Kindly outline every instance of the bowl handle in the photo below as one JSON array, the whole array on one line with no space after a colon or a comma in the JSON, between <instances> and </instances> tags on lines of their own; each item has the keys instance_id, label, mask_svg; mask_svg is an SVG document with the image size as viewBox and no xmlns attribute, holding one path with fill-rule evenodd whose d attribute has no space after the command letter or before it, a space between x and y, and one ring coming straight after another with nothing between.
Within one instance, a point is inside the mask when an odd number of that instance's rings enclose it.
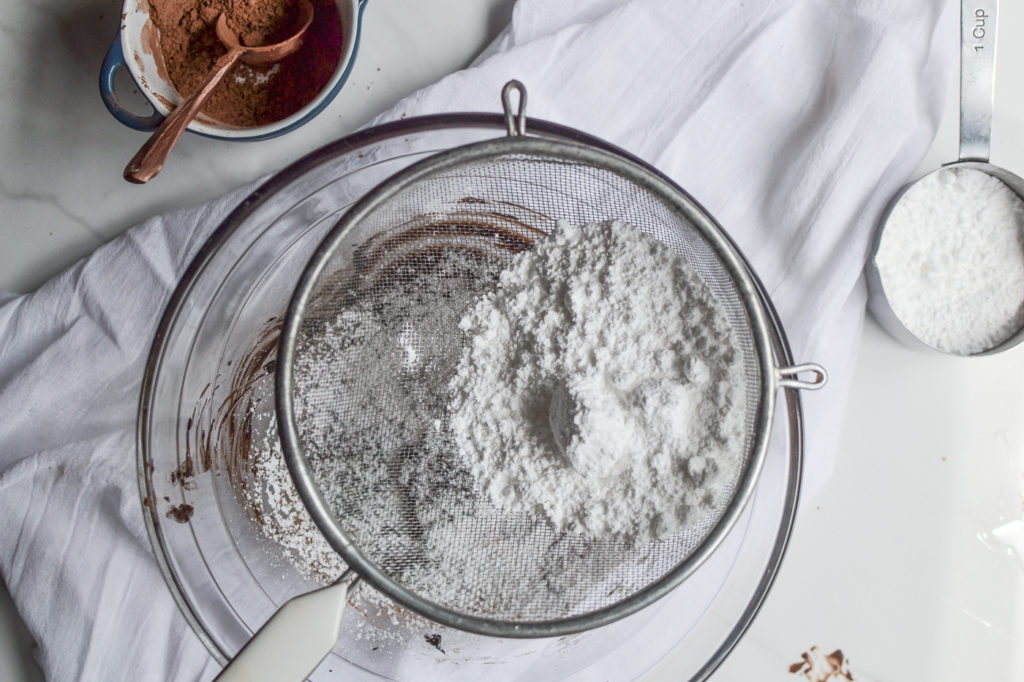
<instances>
[{"instance_id":1,"label":"bowl handle","mask_svg":"<svg viewBox=\"0 0 1024 682\"><path fill-rule=\"evenodd\" d=\"M127 66L121 44L121 33L119 29L104 59L100 72L99 85L100 93L104 103L112 115L123 124L138 131L154 131L163 120L163 116L154 108L152 114L144 116L136 115L122 106L115 90L115 75L118 69Z\"/></svg>"}]
</instances>

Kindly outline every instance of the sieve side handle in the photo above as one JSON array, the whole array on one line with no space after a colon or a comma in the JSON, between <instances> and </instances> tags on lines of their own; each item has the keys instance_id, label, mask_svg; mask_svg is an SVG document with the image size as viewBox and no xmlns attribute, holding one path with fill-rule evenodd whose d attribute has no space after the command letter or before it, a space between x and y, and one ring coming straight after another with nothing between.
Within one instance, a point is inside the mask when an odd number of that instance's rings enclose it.
<instances>
[{"instance_id":1,"label":"sieve side handle","mask_svg":"<svg viewBox=\"0 0 1024 682\"><path fill-rule=\"evenodd\" d=\"M219 682L303 682L332 649L339 635L343 616L350 594L358 582L358 578L350 583L351 571L346 571L336 582L329 586L295 597L284 604L260 629L215 679Z\"/></svg>"},{"instance_id":2,"label":"sieve side handle","mask_svg":"<svg viewBox=\"0 0 1024 682\"><path fill-rule=\"evenodd\" d=\"M827 372L822 366L815 363L807 363L788 367L777 368L777 384L779 388L815 390L822 388L827 383Z\"/></svg>"},{"instance_id":3,"label":"sieve side handle","mask_svg":"<svg viewBox=\"0 0 1024 682\"><path fill-rule=\"evenodd\" d=\"M960 123L960 136L959 159L963 161L975 161L988 162L990 155L995 69L997 14L998 0L962 0L961 5Z\"/></svg>"}]
</instances>

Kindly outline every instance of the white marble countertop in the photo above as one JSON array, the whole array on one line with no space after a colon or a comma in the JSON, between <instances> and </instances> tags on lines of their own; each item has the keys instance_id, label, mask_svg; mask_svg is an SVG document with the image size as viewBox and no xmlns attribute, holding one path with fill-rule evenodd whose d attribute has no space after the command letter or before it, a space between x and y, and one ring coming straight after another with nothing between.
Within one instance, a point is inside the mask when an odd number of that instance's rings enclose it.
<instances>
[{"instance_id":1,"label":"white marble countertop","mask_svg":"<svg viewBox=\"0 0 1024 682\"><path fill-rule=\"evenodd\" d=\"M917 353L898 345L867 321L834 474L811 499L802 500L793 539L776 584L756 622L713 679L795 680L788 667L813 645L826 652L842 649L856 680L1024 680L1024 522L1024 392L1017 377L1024 376L1024 348L978 360ZM345 93L314 121L285 137L250 145L185 136L160 177L141 188L122 181L121 170L146 136L124 128L106 112L96 88L99 65L115 30L120 4L114 0L0 0L0 57L5 77L0 80L0 240L0 290L26 292L142 219L165 210L201 202L278 169L308 151L353 130L408 93L469 62L507 20L513 0L410 0L369 3L359 58ZM1024 42L1009 38L1024 34L1024 3L1003 3L992 162L1024 174L1024 97L1014 80L1024 67ZM8 599L0 599L0 680L35 680L28 657L30 640L20 628ZM956 92L950 92L945 118L924 169L956 157ZM642 679L652 682L675 680L671 653Z\"/></svg>"}]
</instances>

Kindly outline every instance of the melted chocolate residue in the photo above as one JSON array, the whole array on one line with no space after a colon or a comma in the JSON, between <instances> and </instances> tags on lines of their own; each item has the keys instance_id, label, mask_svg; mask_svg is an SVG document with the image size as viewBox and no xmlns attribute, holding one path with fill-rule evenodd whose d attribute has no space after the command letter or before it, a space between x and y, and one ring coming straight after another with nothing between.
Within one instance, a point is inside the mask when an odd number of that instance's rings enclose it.
<instances>
[{"instance_id":1,"label":"melted chocolate residue","mask_svg":"<svg viewBox=\"0 0 1024 682\"><path fill-rule=\"evenodd\" d=\"M187 523L191 518L194 513L194 507L185 503L176 506L172 505L166 513L166 517L171 518L179 523Z\"/></svg>"},{"instance_id":2,"label":"melted chocolate residue","mask_svg":"<svg viewBox=\"0 0 1024 682\"><path fill-rule=\"evenodd\" d=\"M239 504L259 527L264 524L263 511L245 492L257 473L249 463L253 442L253 415L258 404L272 393L279 336L284 322L281 316L268 319L257 333L255 343L236 361L226 363L231 373L227 393L222 394L219 376L202 390L187 424L183 458L171 476L171 483L189 491L194 485L194 476L204 472L227 473ZM352 255L352 263L321 285L321 291L352 291L354 295L365 295L368 290L391 286L400 281L403 272L430 270L453 251L467 252L483 258L503 260L531 247L535 239L546 234L511 214L527 211L514 204L505 203L497 207L501 210L469 209L442 216L420 216L393 230L381 233L361 244ZM318 312L315 299L307 312L306 322L330 322L336 313L336 306L325 306ZM191 505L171 506L168 516L185 523L192 515ZM538 222L554 225L552 218L528 211ZM468 198L462 203L473 206L496 203Z\"/></svg>"}]
</instances>

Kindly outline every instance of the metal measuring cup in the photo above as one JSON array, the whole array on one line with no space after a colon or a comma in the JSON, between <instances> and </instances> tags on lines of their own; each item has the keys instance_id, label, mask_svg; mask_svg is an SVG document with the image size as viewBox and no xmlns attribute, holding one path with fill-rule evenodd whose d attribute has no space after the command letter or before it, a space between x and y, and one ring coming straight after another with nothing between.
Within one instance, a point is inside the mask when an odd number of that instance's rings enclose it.
<instances>
[{"instance_id":1,"label":"metal measuring cup","mask_svg":"<svg viewBox=\"0 0 1024 682\"><path fill-rule=\"evenodd\" d=\"M997 14L998 0L961 0L960 123L959 160L945 164L903 187L890 204L876 231L866 271L869 296L868 308L882 327L894 337L912 348L930 349L952 354L958 353L937 348L921 339L907 328L893 308L886 292L877 260L883 234L893 211L910 189L929 176L952 169L966 169L982 172L999 180L1024 202L1024 179L1004 169L989 163L994 89ZM1000 352L1018 344L1024 337L1024 328L1020 328L1007 338L988 349L968 355L986 355Z\"/></svg>"}]
</instances>

